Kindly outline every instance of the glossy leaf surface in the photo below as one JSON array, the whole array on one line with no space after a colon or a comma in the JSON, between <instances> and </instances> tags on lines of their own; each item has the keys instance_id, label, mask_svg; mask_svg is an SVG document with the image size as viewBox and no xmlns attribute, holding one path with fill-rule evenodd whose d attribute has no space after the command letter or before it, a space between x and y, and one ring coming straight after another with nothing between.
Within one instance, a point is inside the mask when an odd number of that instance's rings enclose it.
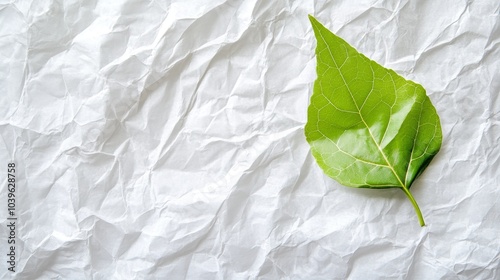
<instances>
[{"instance_id":1,"label":"glossy leaf surface","mask_svg":"<svg viewBox=\"0 0 500 280\"><path fill-rule=\"evenodd\" d=\"M332 33L314 18L310 16L317 43L316 51L317 63L317 75L308 111L308 119L305 128L306 139L311 146L312 153L319 165L326 174L346 186L362 188L399 188L403 190L414 206L422 226L424 222L419 209L409 190L414 179L423 172L440 148L442 140L440 121L435 109L422 86L400 76L392 70L385 68L361 54L342 39Z\"/></svg>"}]
</instances>

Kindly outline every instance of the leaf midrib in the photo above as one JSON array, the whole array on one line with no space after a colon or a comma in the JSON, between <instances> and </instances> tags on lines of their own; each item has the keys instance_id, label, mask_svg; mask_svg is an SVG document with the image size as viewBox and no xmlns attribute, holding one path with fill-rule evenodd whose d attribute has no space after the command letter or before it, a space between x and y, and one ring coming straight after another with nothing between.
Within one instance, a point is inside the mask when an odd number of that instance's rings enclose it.
<instances>
[{"instance_id":1,"label":"leaf midrib","mask_svg":"<svg viewBox=\"0 0 500 280\"><path fill-rule=\"evenodd\" d=\"M383 157L387 164L387 166L393 173L395 177L396 177L402 188L407 189L406 185L402 181L399 177L392 165L389 161L385 154L375 139L368 125L364 119L358 106L348 85L332 54L331 50L328 45L321 31L318 27L316 22L314 22L315 27L319 34L326 47L335 66L339 72L344 84L345 85L361 119L369 133L372 140L375 144L380 153ZM349 58L347 56L346 60Z\"/></svg>"}]
</instances>

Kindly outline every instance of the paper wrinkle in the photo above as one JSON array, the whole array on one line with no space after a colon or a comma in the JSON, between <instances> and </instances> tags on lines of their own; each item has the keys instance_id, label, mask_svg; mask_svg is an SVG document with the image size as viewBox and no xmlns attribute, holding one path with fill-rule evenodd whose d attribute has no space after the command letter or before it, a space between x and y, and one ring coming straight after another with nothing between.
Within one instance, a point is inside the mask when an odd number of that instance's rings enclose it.
<instances>
[{"instance_id":1,"label":"paper wrinkle","mask_svg":"<svg viewBox=\"0 0 500 280\"><path fill-rule=\"evenodd\" d=\"M369 2L334 1L315 4L297 1L171 1L163 3L122 0L113 2L95 1L26 1L0 4L0 46L1 52L0 85L4 90L0 97L1 159L17 162L18 265L16 275L1 269L1 278L30 279L64 278L77 279L365 279L495 279L500 277L499 213L500 120L499 1ZM314 55L315 39L306 15L311 14L369 58L423 85L441 117L443 132L442 150L411 189L429 225L421 229L410 204L399 190L376 191L345 188L323 174L311 155L303 131L317 64Z\"/></svg>"}]
</instances>

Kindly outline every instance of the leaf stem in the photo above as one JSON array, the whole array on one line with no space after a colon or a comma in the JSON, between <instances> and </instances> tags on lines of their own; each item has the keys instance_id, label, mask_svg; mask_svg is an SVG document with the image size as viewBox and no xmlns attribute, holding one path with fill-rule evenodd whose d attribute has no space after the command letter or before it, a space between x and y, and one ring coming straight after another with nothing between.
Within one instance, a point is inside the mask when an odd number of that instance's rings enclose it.
<instances>
[{"instance_id":1,"label":"leaf stem","mask_svg":"<svg viewBox=\"0 0 500 280\"><path fill-rule=\"evenodd\" d=\"M402 189L408 198L411 202L415 210L418 217L419 221L421 227L425 226L425 224L422 213L421 212L417 203L414 198L410 192L406 187L402 187Z\"/></svg>"}]
</instances>

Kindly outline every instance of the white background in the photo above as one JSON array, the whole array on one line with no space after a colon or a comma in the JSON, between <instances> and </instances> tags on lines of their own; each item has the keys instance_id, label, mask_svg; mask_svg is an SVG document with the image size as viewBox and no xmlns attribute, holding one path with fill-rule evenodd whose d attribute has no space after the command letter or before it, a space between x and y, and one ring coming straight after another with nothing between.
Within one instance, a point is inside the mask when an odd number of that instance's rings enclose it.
<instances>
[{"instance_id":1,"label":"white background","mask_svg":"<svg viewBox=\"0 0 500 280\"><path fill-rule=\"evenodd\" d=\"M191 1L4 1L0 2L0 131L1 201L6 201L6 164L13 160L17 166L17 274L6 271L7 227L1 226L0 278L33 279L496 279L500 278L500 22L500 2L495 0L473 1L325 1ZM361 190L344 187L324 175L311 156L303 129L315 74L314 36L307 17L309 13L368 57L423 85L440 115L443 131L443 149L411 188L428 224L421 229L411 204L400 190ZM6 226L6 205L1 202L0 220Z\"/></svg>"}]
</instances>

